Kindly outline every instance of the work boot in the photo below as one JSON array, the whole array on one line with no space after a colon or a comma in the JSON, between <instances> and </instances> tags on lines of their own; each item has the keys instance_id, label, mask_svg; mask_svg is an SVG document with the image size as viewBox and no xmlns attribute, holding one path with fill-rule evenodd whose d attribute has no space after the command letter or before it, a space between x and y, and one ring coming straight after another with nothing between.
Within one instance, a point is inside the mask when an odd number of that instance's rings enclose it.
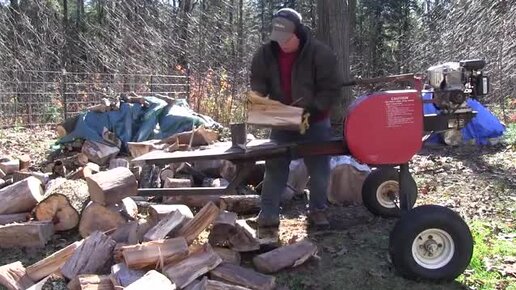
<instances>
[{"instance_id":1,"label":"work boot","mask_svg":"<svg viewBox=\"0 0 516 290\"><path fill-rule=\"evenodd\" d=\"M318 210L320 211L312 211L308 213L308 218L309 226L313 227L317 229L328 229L330 226L330 224L326 216L326 215L325 211L324 211Z\"/></svg>"}]
</instances>

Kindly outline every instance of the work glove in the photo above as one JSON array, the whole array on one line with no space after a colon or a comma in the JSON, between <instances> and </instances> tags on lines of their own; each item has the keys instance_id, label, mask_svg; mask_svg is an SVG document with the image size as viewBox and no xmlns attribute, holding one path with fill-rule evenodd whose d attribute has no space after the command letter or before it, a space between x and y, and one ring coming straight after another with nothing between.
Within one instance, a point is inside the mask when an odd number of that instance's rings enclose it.
<instances>
[{"instance_id":1,"label":"work glove","mask_svg":"<svg viewBox=\"0 0 516 290\"><path fill-rule=\"evenodd\" d=\"M303 111L301 124L300 129L300 134L304 135L309 128L309 120L310 116L316 115L318 113L318 109L313 105L308 105L310 106L305 107Z\"/></svg>"}]
</instances>

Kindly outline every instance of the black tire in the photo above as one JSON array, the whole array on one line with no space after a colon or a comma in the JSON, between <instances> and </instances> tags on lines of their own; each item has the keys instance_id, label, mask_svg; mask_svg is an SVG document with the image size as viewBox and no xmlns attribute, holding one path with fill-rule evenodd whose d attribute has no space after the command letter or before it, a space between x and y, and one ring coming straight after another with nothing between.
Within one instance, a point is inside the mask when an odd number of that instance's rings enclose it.
<instances>
[{"instance_id":1,"label":"black tire","mask_svg":"<svg viewBox=\"0 0 516 290\"><path fill-rule=\"evenodd\" d=\"M376 215L384 217L399 217L401 214L399 207L395 207L394 201L390 207L385 204L385 203L378 200L377 190L381 187L385 186L386 182L396 183L399 187L399 173L397 169L392 167L386 167L384 168L376 169L369 174L364 181L362 189L362 198L364 206L371 212ZM410 202L409 207L412 208L417 200L417 185L413 178L410 178L411 181L409 187ZM398 193L394 194L399 197Z\"/></svg>"},{"instance_id":2,"label":"black tire","mask_svg":"<svg viewBox=\"0 0 516 290\"><path fill-rule=\"evenodd\" d=\"M457 213L445 207L434 205L426 205L417 207L403 215L395 226L390 235L389 252L394 267L403 277L414 280L443 281L450 281L462 274L469 264L473 253L473 239L469 227ZM426 240L434 244L433 261L427 257L419 258L428 253L423 245ZM440 244L442 233L448 234L453 243L445 242ZM433 240L430 234L434 234ZM425 236L424 231L427 231Z\"/></svg>"}]
</instances>

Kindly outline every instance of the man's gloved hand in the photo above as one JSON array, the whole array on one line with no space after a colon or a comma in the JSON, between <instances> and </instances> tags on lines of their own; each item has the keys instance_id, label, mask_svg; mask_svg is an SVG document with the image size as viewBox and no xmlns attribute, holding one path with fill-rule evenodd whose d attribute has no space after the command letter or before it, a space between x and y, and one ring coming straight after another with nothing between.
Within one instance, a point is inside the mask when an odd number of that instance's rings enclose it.
<instances>
[{"instance_id":1,"label":"man's gloved hand","mask_svg":"<svg viewBox=\"0 0 516 290\"><path fill-rule=\"evenodd\" d=\"M309 120L310 116L316 115L318 111L316 107L312 105L310 105L303 109L302 120L300 130L300 132L303 136L306 132L306 131L309 127Z\"/></svg>"}]
</instances>

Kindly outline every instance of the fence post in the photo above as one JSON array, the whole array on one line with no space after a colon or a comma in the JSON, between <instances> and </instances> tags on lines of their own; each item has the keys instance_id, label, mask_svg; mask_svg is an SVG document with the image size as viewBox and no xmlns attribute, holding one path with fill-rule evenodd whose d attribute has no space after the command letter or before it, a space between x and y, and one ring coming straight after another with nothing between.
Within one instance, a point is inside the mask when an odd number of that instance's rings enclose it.
<instances>
[{"instance_id":1,"label":"fence post","mask_svg":"<svg viewBox=\"0 0 516 290\"><path fill-rule=\"evenodd\" d=\"M62 69L61 86L61 93L63 104L63 121L65 121L67 117L67 106L66 87L66 69Z\"/></svg>"}]
</instances>

